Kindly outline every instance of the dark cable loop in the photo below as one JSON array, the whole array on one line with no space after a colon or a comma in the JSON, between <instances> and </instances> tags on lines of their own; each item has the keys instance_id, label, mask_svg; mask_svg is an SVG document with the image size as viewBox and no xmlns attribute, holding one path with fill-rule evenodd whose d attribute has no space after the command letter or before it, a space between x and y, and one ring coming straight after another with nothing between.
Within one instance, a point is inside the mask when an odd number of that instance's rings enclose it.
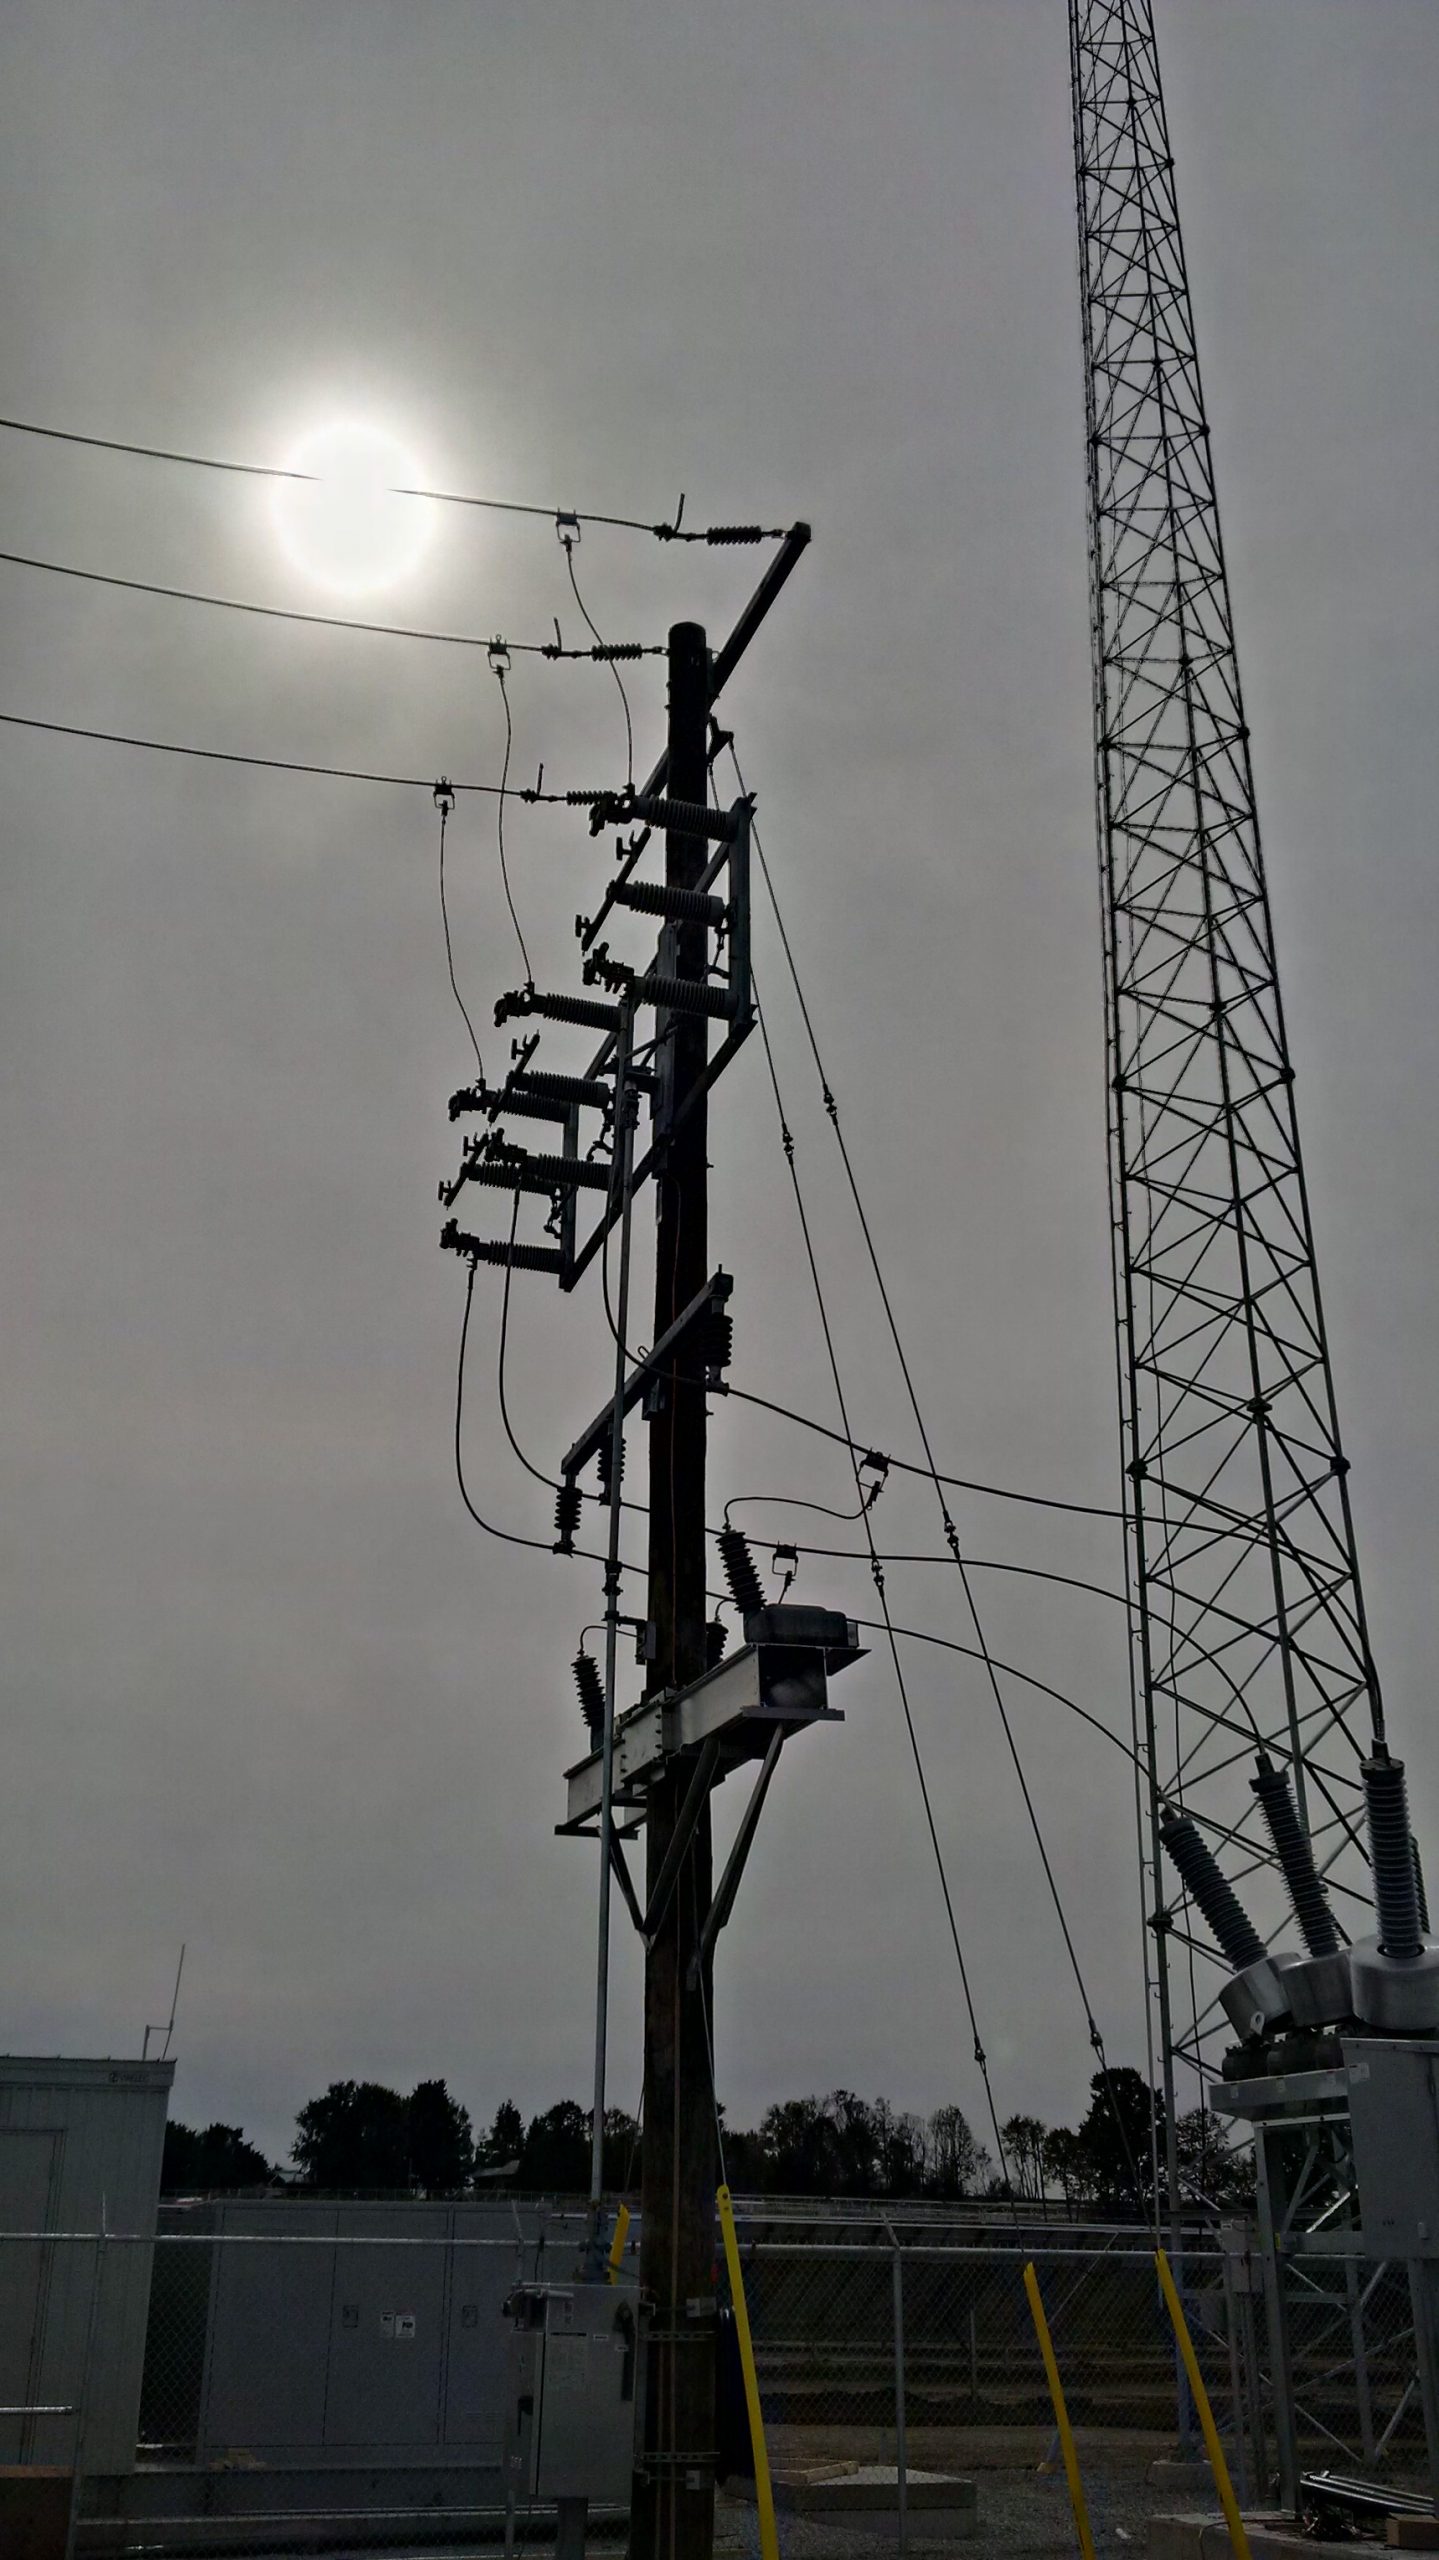
<instances>
[{"instance_id":1,"label":"dark cable loop","mask_svg":"<svg viewBox=\"0 0 1439 2560\"><path fill-rule=\"evenodd\" d=\"M440 815L438 871L439 898L449 978L457 1006L464 1020L474 1051L480 1082L484 1082L484 1067L475 1027L458 985L455 969L446 891L446 849L448 820L454 805L454 787L443 781L435 786L435 799Z\"/></svg>"},{"instance_id":2,"label":"dark cable loop","mask_svg":"<svg viewBox=\"0 0 1439 2560\"><path fill-rule=\"evenodd\" d=\"M580 593L575 572L573 555L578 528L572 534L567 528L570 520L559 518L556 524L565 555L569 580L577 606L598 650L604 652L605 645ZM632 794L634 786L634 750L632 716L626 686L613 657L607 657L621 700L626 732L626 787Z\"/></svg>"},{"instance_id":3,"label":"dark cable loop","mask_svg":"<svg viewBox=\"0 0 1439 2560\"><path fill-rule=\"evenodd\" d=\"M533 971L512 893L507 862L504 826L506 797L513 742L513 727L503 663L491 652L491 662L499 688L505 719L505 746L500 791L496 809L498 855L505 897L521 953L527 987L534 984Z\"/></svg>"}]
</instances>

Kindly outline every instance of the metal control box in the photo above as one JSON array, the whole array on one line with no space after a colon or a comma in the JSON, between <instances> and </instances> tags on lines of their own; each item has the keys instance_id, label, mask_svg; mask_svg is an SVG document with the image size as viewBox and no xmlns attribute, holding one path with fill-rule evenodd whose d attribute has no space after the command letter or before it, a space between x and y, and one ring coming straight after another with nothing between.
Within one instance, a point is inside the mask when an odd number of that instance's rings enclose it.
<instances>
[{"instance_id":1,"label":"metal control box","mask_svg":"<svg viewBox=\"0 0 1439 2560\"><path fill-rule=\"evenodd\" d=\"M1346 2038L1342 2041L1363 2232L1374 2258L1439 2259L1439 2041Z\"/></svg>"},{"instance_id":2,"label":"metal control box","mask_svg":"<svg viewBox=\"0 0 1439 2560\"><path fill-rule=\"evenodd\" d=\"M520 2500L584 2500L601 2505L628 2505L635 2457L640 2308L635 2292L605 2282L517 2286L506 2307L513 2324L510 2407L506 2454L507 2490Z\"/></svg>"}]
</instances>

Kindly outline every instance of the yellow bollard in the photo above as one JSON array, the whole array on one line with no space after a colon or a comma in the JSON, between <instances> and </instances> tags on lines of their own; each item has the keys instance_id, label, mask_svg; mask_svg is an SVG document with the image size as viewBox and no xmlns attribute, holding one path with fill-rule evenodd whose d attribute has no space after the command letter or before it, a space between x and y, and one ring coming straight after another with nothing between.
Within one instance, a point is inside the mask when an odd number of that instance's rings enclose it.
<instances>
[{"instance_id":1,"label":"yellow bollard","mask_svg":"<svg viewBox=\"0 0 1439 2560\"><path fill-rule=\"evenodd\" d=\"M1044 2364L1061 2443L1065 2471L1082 2560L1095 2560L1095 2552L1075 2443L1034 2266L1030 2261L1024 2268L1023 2279Z\"/></svg>"},{"instance_id":2,"label":"yellow bollard","mask_svg":"<svg viewBox=\"0 0 1439 2560\"><path fill-rule=\"evenodd\" d=\"M628 2206L621 2202L617 2210L615 2226L608 2258L608 2281L612 2284L616 2282L622 2265L624 2252L631 2216Z\"/></svg>"},{"instance_id":3,"label":"yellow bollard","mask_svg":"<svg viewBox=\"0 0 1439 2560\"><path fill-rule=\"evenodd\" d=\"M1193 2344L1165 2251L1161 2248L1155 2252L1159 2278L1201 2424L1207 2454L1226 2521L1236 2560L1251 2560L1250 2547Z\"/></svg>"},{"instance_id":4,"label":"yellow bollard","mask_svg":"<svg viewBox=\"0 0 1439 2560\"><path fill-rule=\"evenodd\" d=\"M756 2497L762 2560L779 2560L779 2547L769 2466L737 2236L729 2188L723 2184L716 2192L743 2374L755 2471Z\"/></svg>"}]
</instances>

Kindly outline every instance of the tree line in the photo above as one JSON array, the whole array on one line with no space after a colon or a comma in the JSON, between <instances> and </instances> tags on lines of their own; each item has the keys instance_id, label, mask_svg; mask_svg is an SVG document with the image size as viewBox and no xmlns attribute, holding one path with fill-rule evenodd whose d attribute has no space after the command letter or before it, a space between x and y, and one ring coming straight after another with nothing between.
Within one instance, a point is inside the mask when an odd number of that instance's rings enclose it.
<instances>
[{"instance_id":1,"label":"tree line","mask_svg":"<svg viewBox=\"0 0 1439 2560\"><path fill-rule=\"evenodd\" d=\"M1160 2100L1137 2070L1123 2066L1093 2075L1087 2111L1072 2129L1016 2113L982 2142L957 2104L942 2106L926 2117L845 2090L778 2101L750 2131L719 2125L725 2176L736 2192L765 2195L1059 2203L1066 2212L1144 2218L1153 2207L1155 2157L1163 2180L1168 2130ZM299 2109L288 2167L273 2166L237 2127L167 2125L162 2186L166 2194L273 2188L295 2191L454 2196L502 2191L568 2195L589 2192L592 2115L568 2099L528 2119L508 2100L479 2135L443 2080L428 2080L406 2096L375 2082L338 2081ZM1179 2115L1174 2132L1183 2190L1191 2201L1214 2211L1244 2203L1252 2193L1252 2164L1206 2109ZM641 2173L642 2133L636 2121L619 2109L605 2117L604 2180L609 2193L634 2191Z\"/></svg>"}]
</instances>

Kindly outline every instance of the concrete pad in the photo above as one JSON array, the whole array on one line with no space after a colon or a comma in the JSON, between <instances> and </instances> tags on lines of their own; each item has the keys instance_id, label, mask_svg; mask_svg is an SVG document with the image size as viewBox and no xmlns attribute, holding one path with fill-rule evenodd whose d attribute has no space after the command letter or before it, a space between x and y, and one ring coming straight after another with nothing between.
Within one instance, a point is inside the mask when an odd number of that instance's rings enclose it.
<instances>
[{"instance_id":1,"label":"concrete pad","mask_svg":"<svg viewBox=\"0 0 1439 2560\"><path fill-rule=\"evenodd\" d=\"M1233 2560L1228 2528L1221 2513L1208 2512L1150 2518L1146 2538L1147 2560ZM1244 2521L1253 2560L1354 2560L1354 2542L1320 2541L1306 2537L1292 2518L1272 2512L1246 2515Z\"/></svg>"}]
</instances>

